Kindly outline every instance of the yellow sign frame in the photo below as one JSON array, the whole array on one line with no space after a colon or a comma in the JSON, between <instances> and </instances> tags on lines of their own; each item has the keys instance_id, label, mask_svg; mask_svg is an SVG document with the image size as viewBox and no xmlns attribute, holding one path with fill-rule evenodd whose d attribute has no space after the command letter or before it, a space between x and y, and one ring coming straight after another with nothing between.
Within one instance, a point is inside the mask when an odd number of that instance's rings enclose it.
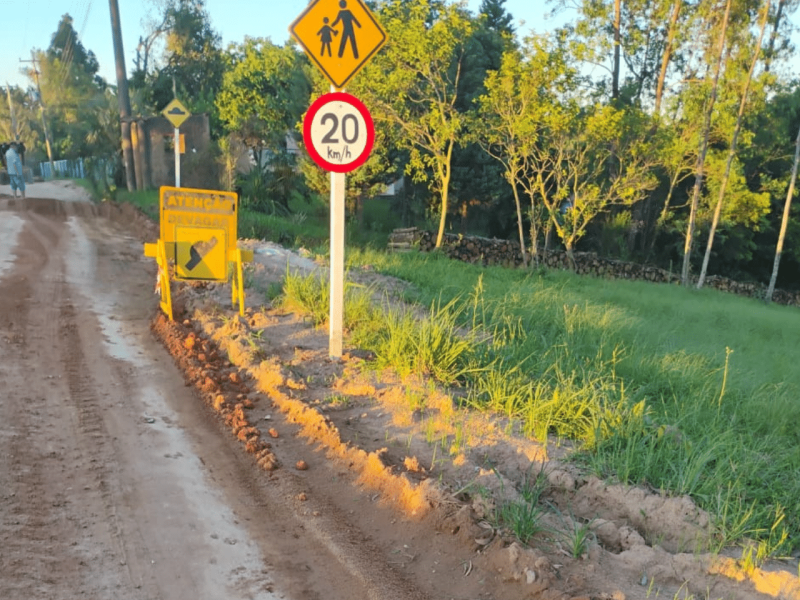
<instances>
[{"instance_id":1,"label":"yellow sign frame","mask_svg":"<svg viewBox=\"0 0 800 600\"><path fill-rule=\"evenodd\" d=\"M179 128L191 115L188 109L175 97L162 111L162 115L176 128Z\"/></svg>"},{"instance_id":2,"label":"yellow sign frame","mask_svg":"<svg viewBox=\"0 0 800 600\"><path fill-rule=\"evenodd\" d=\"M343 90L347 84L385 44L388 38L385 31L362 0L345 0L345 7L341 6L341 0L313 0L288 28L290 32L307 54L337 90ZM318 53L312 48L320 48Z\"/></svg>"},{"instance_id":3,"label":"yellow sign frame","mask_svg":"<svg viewBox=\"0 0 800 600\"><path fill-rule=\"evenodd\" d=\"M158 266L156 293L161 294L160 306L169 319L173 320L170 271L174 280L227 280L231 273L232 303L244 317L244 289L243 262L253 262L253 251L238 249L237 228L238 195L232 192L163 186L159 193L160 237L157 243L144 243L144 256L155 258ZM208 279L193 273L201 262L213 252L212 262L204 265L213 277L224 272L221 278ZM214 234L223 238L221 243L215 242L212 248L199 248L198 244L208 243ZM187 269L187 257L197 263ZM192 248L197 251L193 255Z\"/></svg>"}]
</instances>

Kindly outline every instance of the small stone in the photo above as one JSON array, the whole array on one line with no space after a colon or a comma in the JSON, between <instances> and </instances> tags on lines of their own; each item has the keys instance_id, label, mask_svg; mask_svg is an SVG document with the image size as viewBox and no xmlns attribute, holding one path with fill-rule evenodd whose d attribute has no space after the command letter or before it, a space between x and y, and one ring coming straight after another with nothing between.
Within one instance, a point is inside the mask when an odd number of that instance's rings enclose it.
<instances>
[{"instance_id":1,"label":"small stone","mask_svg":"<svg viewBox=\"0 0 800 600\"><path fill-rule=\"evenodd\" d=\"M239 375L237 372L234 372L230 373L229 378L233 383L239 383L241 380Z\"/></svg>"},{"instance_id":2,"label":"small stone","mask_svg":"<svg viewBox=\"0 0 800 600\"><path fill-rule=\"evenodd\" d=\"M303 471L308 470L308 466L306 462L303 460L298 460L295 466L297 470Z\"/></svg>"},{"instance_id":3,"label":"small stone","mask_svg":"<svg viewBox=\"0 0 800 600\"><path fill-rule=\"evenodd\" d=\"M306 493L302 492L301 493L297 495L297 500L303 502L307 500L307 496Z\"/></svg>"},{"instance_id":4,"label":"small stone","mask_svg":"<svg viewBox=\"0 0 800 600\"><path fill-rule=\"evenodd\" d=\"M279 436L278 432L273 428L270 428L268 431L269 435L273 438L278 438Z\"/></svg>"}]
</instances>

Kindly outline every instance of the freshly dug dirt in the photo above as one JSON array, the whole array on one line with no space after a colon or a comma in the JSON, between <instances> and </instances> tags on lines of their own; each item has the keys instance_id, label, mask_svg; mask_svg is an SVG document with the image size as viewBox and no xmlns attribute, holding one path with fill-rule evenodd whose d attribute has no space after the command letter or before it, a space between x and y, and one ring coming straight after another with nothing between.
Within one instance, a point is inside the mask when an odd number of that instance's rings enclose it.
<instances>
[{"instance_id":1,"label":"freshly dug dirt","mask_svg":"<svg viewBox=\"0 0 800 600\"><path fill-rule=\"evenodd\" d=\"M796 563L745 573L733 559L703 554L711 532L709 519L688 499L614 486L581 473L558 459L569 451L509 435L503 420L457 410L445 392L423 380L370 371L367 354L349 347L340 362L329 359L327 332L270 305L265 292L291 269L326 272L324 265L270 244L250 241L257 261L247 267L247 308L245 318L231 310L229 284L174 284L176 321L170 323L157 309L154 262L142 256L142 241L156 241L158 228L131 208L83 202L79 190L56 187L45 200L0 198L0 483L0 598L321 599L557 599L732 598L800 598ZM495 508L506 499L518 499L523 480L546 478L541 530L524 545L492 518ZM406 284L365 271L351 275L391 294ZM571 531L585 531L587 543L576 551Z\"/></svg>"}]
</instances>

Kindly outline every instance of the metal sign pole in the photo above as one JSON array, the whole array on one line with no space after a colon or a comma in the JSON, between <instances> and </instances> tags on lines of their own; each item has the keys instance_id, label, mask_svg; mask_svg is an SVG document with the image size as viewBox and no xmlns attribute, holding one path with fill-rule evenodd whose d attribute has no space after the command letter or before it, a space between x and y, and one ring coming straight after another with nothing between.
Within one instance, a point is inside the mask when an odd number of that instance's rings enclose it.
<instances>
[{"instance_id":1,"label":"metal sign pole","mask_svg":"<svg viewBox=\"0 0 800 600\"><path fill-rule=\"evenodd\" d=\"M180 159L180 138L179 127L174 127L174 138L175 170L175 187L181 187Z\"/></svg>"},{"instance_id":2,"label":"metal sign pole","mask_svg":"<svg viewBox=\"0 0 800 600\"><path fill-rule=\"evenodd\" d=\"M330 246L330 304L329 327L329 356L333 359L338 359L342 357L343 338L344 273L344 249L346 174L331 172L331 202L330 213L331 223Z\"/></svg>"}]
</instances>

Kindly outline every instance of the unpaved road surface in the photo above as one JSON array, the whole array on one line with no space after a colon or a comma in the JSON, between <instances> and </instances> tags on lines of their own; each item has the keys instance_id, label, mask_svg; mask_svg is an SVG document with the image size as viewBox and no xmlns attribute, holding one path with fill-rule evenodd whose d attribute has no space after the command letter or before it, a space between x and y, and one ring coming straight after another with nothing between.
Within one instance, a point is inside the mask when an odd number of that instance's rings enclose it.
<instances>
[{"instance_id":1,"label":"unpaved road surface","mask_svg":"<svg viewBox=\"0 0 800 600\"><path fill-rule=\"evenodd\" d=\"M9 198L7 186L0 186L0 600L501 600L800 599L797 561L744 572L733 555L703 555L701 543L714 533L707 517L690 500L604 482L544 454L541 444L506 433L505 424L489 416L456 410L450 397L424 382L366 370L363 353L351 347L340 362L328 358L326 333L301 316L271 305L264 291L281 282L288 268L315 271L317 264L271 244L251 241L257 260L247 267L247 307L244 319L230 309L230 286L219 284L174 285L176 322L168 322L157 310L154 261L143 256L142 242L158 238L157 227L129 207L90 203L81 189L63 181L29 186L27 200ZM516 499L514 489L532 475L548 479L541 531L524 546L495 517L498 503ZM366 271L362 283L386 290L402 284ZM586 547L568 552L576 531L588 532Z\"/></svg>"},{"instance_id":2,"label":"unpaved road surface","mask_svg":"<svg viewBox=\"0 0 800 600\"><path fill-rule=\"evenodd\" d=\"M141 239L132 228L133 212L114 217L123 227L101 215L102 209L80 200L80 190L56 185L46 193L69 200L0 197L0 596L3 600L144 599L351 599L383 596L377 588L365 590L363 582L309 534L279 495L252 476L252 463L217 426L149 329L156 305L154 264L143 256ZM404 594L387 592L383 597L404 598Z\"/></svg>"}]
</instances>

